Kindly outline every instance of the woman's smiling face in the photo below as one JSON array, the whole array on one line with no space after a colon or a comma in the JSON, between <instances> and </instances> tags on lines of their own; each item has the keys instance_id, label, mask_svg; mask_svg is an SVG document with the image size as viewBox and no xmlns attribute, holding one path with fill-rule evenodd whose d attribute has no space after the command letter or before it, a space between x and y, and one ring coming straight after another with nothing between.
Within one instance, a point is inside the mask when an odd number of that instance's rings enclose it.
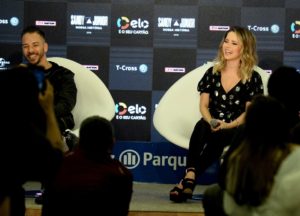
<instances>
[{"instance_id":1,"label":"woman's smiling face","mask_svg":"<svg viewBox=\"0 0 300 216\"><path fill-rule=\"evenodd\" d=\"M243 48L241 40L240 40L235 32L229 32L224 40L223 45L222 47L223 51L224 58L228 61L236 60L240 60L242 53L242 48Z\"/></svg>"}]
</instances>

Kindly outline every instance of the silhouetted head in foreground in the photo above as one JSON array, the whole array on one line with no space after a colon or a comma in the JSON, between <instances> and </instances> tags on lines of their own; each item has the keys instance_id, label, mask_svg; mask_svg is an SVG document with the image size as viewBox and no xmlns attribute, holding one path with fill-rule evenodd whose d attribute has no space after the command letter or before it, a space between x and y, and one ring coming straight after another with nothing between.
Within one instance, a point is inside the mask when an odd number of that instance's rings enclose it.
<instances>
[{"instance_id":1,"label":"silhouetted head in foreground","mask_svg":"<svg viewBox=\"0 0 300 216\"><path fill-rule=\"evenodd\" d=\"M79 147L89 158L97 160L101 160L109 157L112 151L114 144L114 131L111 122L104 118L99 116L93 116L89 117L82 122L79 133Z\"/></svg>"},{"instance_id":2,"label":"silhouetted head in foreground","mask_svg":"<svg viewBox=\"0 0 300 216\"><path fill-rule=\"evenodd\" d=\"M299 122L300 100L300 74L295 68L286 66L281 66L274 71L271 75L268 82L268 91L269 95L277 99L284 104L288 111L290 124L292 127L295 123Z\"/></svg>"}]
</instances>

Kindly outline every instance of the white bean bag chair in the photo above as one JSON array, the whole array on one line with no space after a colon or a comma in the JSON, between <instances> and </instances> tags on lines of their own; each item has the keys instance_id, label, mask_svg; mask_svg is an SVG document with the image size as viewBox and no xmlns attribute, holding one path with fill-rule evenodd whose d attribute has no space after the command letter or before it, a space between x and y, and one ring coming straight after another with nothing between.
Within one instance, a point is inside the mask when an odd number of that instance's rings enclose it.
<instances>
[{"instance_id":1,"label":"white bean bag chair","mask_svg":"<svg viewBox=\"0 0 300 216\"><path fill-rule=\"evenodd\" d=\"M72 131L74 134L78 135L80 125L83 120L89 116L98 115L107 119L112 120L115 114L115 104L113 99L109 91L105 85L97 75L82 65L76 62L66 58L58 57L49 57L48 60L56 63L72 71L75 75L74 77L77 88L77 99L76 104L72 112L75 121L75 125Z\"/></svg>"},{"instance_id":2,"label":"white bean bag chair","mask_svg":"<svg viewBox=\"0 0 300 216\"><path fill-rule=\"evenodd\" d=\"M209 67L213 66L213 62L207 62L201 66L191 71L175 82L165 93L160 100L158 105L154 113L153 119L153 123L156 130L165 138L172 143L178 146L183 148L188 149L190 137L192 133L194 127L196 123L201 117L199 110L199 93L197 90L197 86L199 81ZM269 78L269 74L262 69L255 65L255 70L261 75L264 86L264 93L267 94L267 83Z\"/></svg>"}]
</instances>

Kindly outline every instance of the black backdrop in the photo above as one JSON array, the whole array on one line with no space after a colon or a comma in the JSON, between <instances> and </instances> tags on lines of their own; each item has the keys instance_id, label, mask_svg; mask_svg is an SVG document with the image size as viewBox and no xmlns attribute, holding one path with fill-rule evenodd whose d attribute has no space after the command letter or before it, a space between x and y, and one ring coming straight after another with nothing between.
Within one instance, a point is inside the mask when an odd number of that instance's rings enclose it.
<instances>
[{"instance_id":1,"label":"black backdrop","mask_svg":"<svg viewBox=\"0 0 300 216\"><path fill-rule=\"evenodd\" d=\"M152 116L156 105L163 94L173 83L191 70L214 58L218 44L224 32L231 25L240 25L249 28L256 35L258 43L259 66L267 70L273 70L281 64L285 64L300 68L300 4L298 0L195 0L147 0L65 1L22 1L0 0L0 69L4 69L20 63L22 59L20 40L20 34L24 26L31 24L39 25L46 33L50 47L48 57L56 56L67 57L84 65L97 74L110 90L116 104L116 116L113 121L116 128L117 139L121 141L134 141L153 142L165 140L154 130L152 123Z\"/></svg>"}]
</instances>

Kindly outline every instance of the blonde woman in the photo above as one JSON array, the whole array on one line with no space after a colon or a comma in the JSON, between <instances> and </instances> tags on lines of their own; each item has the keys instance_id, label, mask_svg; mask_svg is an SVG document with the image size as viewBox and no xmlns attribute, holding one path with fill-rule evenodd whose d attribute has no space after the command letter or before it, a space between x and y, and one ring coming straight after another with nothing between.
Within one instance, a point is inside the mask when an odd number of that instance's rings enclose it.
<instances>
[{"instance_id":1,"label":"blonde woman","mask_svg":"<svg viewBox=\"0 0 300 216\"><path fill-rule=\"evenodd\" d=\"M263 93L263 85L260 75L252 68L257 64L256 43L255 36L246 28L234 26L229 29L225 34L220 43L217 56L214 62L214 66L208 69L198 84L198 88L200 99L199 110L202 117L196 124L190 140L187 158L187 165L185 174L181 181L170 192L170 200L177 202L182 202L191 197L196 184L196 178L200 175L214 162L219 158L222 153L225 146L229 145L230 141L236 132L238 127L244 123L245 113L246 108L254 96Z\"/></svg>"}]
</instances>

